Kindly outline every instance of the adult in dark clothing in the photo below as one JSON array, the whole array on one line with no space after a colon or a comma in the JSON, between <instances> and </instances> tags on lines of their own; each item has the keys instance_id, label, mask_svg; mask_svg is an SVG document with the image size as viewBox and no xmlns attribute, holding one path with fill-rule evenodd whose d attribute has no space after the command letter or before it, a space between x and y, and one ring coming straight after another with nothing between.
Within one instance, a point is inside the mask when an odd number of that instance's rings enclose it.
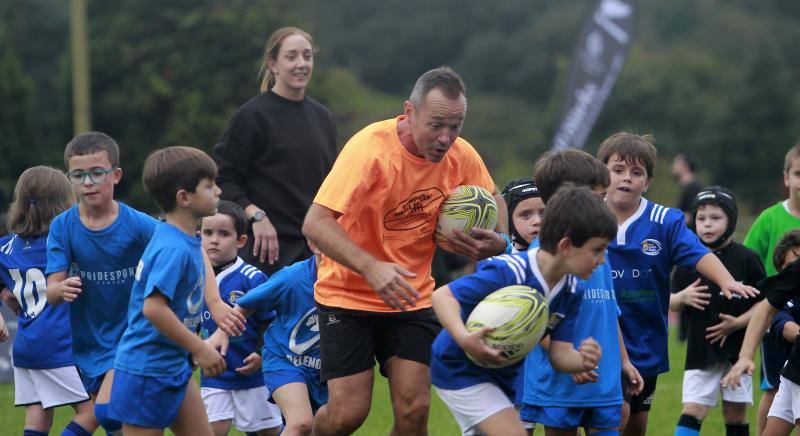
<instances>
[{"instance_id":1,"label":"adult in dark clothing","mask_svg":"<svg viewBox=\"0 0 800 436\"><path fill-rule=\"evenodd\" d=\"M236 202L244 208L247 217L252 224L247 244L240 254L246 261L270 274L282 267L312 256L301 230L303 219L319 187L331 168L336 156L336 124L328 108L304 94L313 70L313 40L305 31L292 27L284 27L274 32L267 41L263 69L265 75L261 87L262 93L242 105L232 117L220 141L213 149L213 156L219 168L218 184L222 190L221 198Z\"/></svg>"},{"instance_id":2,"label":"adult in dark clothing","mask_svg":"<svg viewBox=\"0 0 800 436\"><path fill-rule=\"evenodd\" d=\"M671 167L671 172L673 176L681 185L681 190L677 206L685 214L688 226L690 223L690 215L693 202L697 194L703 189L704 185L696 179L696 164L695 160L685 153L678 153L674 158Z\"/></svg>"},{"instance_id":3,"label":"adult in dark clothing","mask_svg":"<svg viewBox=\"0 0 800 436\"><path fill-rule=\"evenodd\" d=\"M684 214L687 226L691 226L691 212L693 201L704 185L697 180L696 175L696 164L695 160L685 153L677 153L673 160L671 167L671 172L674 178L680 183L681 187L677 206ZM679 314L679 319L678 328L680 341L686 341L688 333L688 311L681 311Z\"/></svg>"}]
</instances>

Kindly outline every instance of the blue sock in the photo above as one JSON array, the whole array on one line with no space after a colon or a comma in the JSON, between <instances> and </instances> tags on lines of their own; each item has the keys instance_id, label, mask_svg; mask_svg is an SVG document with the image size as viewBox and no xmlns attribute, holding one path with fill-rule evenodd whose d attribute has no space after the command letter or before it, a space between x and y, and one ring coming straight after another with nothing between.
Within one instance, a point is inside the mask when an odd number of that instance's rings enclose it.
<instances>
[{"instance_id":1,"label":"blue sock","mask_svg":"<svg viewBox=\"0 0 800 436\"><path fill-rule=\"evenodd\" d=\"M48 433L44 432L41 432L33 430L28 429L24 429L23 432L23 436L48 436Z\"/></svg>"},{"instance_id":2,"label":"blue sock","mask_svg":"<svg viewBox=\"0 0 800 436\"><path fill-rule=\"evenodd\" d=\"M674 432L674 436L699 436L700 428L701 430L702 421L692 416L688 415L682 414L679 419L678 424Z\"/></svg>"},{"instance_id":3,"label":"blue sock","mask_svg":"<svg viewBox=\"0 0 800 436\"><path fill-rule=\"evenodd\" d=\"M97 404L97 402L94 406L94 410L95 414L97 420L100 424L107 432L112 433L121 429L122 427L122 423L116 420L109 418L108 415L109 403L101 404Z\"/></svg>"},{"instance_id":4,"label":"blue sock","mask_svg":"<svg viewBox=\"0 0 800 436\"><path fill-rule=\"evenodd\" d=\"M74 421L72 421L62 430L61 436L91 436L91 433L89 432L80 425Z\"/></svg>"},{"instance_id":5,"label":"blue sock","mask_svg":"<svg viewBox=\"0 0 800 436\"><path fill-rule=\"evenodd\" d=\"M749 436L749 424L745 423L739 424L731 424L725 423L726 431L726 436Z\"/></svg>"},{"instance_id":6,"label":"blue sock","mask_svg":"<svg viewBox=\"0 0 800 436\"><path fill-rule=\"evenodd\" d=\"M606 430L600 430L590 434L593 436L619 436L619 430L615 429L610 429Z\"/></svg>"}]
</instances>

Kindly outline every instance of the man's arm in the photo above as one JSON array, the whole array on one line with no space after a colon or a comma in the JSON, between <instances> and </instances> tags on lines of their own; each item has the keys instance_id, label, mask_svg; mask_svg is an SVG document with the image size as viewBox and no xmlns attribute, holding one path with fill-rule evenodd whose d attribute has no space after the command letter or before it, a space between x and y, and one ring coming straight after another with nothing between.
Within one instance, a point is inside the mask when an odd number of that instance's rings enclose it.
<instances>
[{"instance_id":1,"label":"man's arm","mask_svg":"<svg viewBox=\"0 0 800 436\"><path fill-rule=\"evenodd\" d=\"M421 296L403 277L413 277L417 275L393 263L379 261L352 241L338 222L339 213L317 203L312 203L304 221L302 230L305 236L320 249L322 253L339 263L362 275L370 286L382 299L388 306L394 309L406 310L406 306L413 307Z\"/></svg>"},{"instance_id":2,"label":"man's arm","mask_svg":"<svg viewBox=\"0 0 800 436\"><path fill-rule=\"evenodd\" d=\"M474 228L469 235L455 229L451 235L447 236L448 242L453 250L474 260L479 260L505 253L507 248L507 241L495 232L508 233L508 219L507 206L500 192L496 188L492 195L496 202L498 215L498 221L494 231L477 228Z\"/></svg>"}]
</instances>

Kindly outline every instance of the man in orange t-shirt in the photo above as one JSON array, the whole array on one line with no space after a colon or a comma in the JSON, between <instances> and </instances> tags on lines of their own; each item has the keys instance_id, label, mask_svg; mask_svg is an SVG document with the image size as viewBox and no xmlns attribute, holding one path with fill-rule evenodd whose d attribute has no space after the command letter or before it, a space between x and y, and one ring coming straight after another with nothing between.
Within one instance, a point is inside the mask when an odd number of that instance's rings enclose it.
<instances>
[{"instance_id":1,"label":"man in orange t-shirt","mask_svg":"<svg viewBox=\"0 0 800 436\"><path fill-rule=\"evenodd\" d=\"M433 235L440 205L448 193L460 185L479 185L492 192L498 204L499 230L504 231L506 207L481 158L468 142L458 137L466 114L466 96L461 78L449 68L441 67L424 73L417 81L408 100L404 104L404 115L367 126L346 144L316 196L303 225L304 234L324 253L315 288L315 299L318 307L321 351L321 379L328 384L329 402L316 413L313 428L314 435L351 434L367 417L371 402L374 361L379 361L381 373L388 377L395 420L392 434L426 435L430 395L430 347L440 328L431 309L431 293L435 289L430 269L435 247ZM506 239L492 231L477 229L469 235L456 231L448 240L455 250L475 260L503 253L507 247Z\"/></svg>"}]
</instances>

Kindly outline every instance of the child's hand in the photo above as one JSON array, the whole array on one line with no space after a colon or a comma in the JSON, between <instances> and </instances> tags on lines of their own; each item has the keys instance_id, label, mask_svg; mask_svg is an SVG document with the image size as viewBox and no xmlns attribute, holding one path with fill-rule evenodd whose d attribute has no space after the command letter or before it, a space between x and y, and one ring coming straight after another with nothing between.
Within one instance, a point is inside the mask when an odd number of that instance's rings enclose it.
<instances>
[{"instance_id":1,"label":"child's hand","mask_svg":"<svg viewBox=\"0 0 800 436\"><path fill-rule=\"evenodd\" d=\"M9 307L13 311L14 311L16 315L19 315L21 308L19 302L10 290L5 286L0 293L0 298L5 305Z\"/></svg>"},{"instance_id":2,"label":"child's hand","mask_svg":"<svg viewBox=\"0 0 800 436\"><path fill-rule=\"evenodd\" d=\"M723 378L721 382L722 388L730 386L734 390L741 385L740 377L744 374L752 375L755 368L755 365L751 358L740 357L727 374Z\"/></svg>"},{"instance_id":3,"label":"child's hand","mask_svg":"<svg viewBox=\"0 0 800 436\"><path fill-rule=\"evenodd\" d=\"M220 329L216 329L214 333L205 340L206 343L214 349L219 351L222 356L226 355L229 344L229 338L227 334Z\"/></svg>"},{"instance_id":4,"label":"child's hand","mask_svg":"<svg viewBox=\"0 0 800 436\"><path fill-rule=\"evenodd\" d=\"M257 353L253 352L244 359L244 366L235 369L236 372L242 375L250 375L255 373L261 369L262 361L261 356Z\"/></svg>"},{"instance_id":5,"label":"child's hand","mask_svg":"<svg viewBox=\"0 0 800 436\"><path fill-rule=\"evenodd\" d=\"M724 345L726 338L732 333L741 328L738 322L738 318L727 314L721 313L718 317L722 320L717 324L707 328L705 332L709 333L704 337L712 344L718 341L721 348Z\"/></svg>"},{"instance_id":6,"label":"child's hand","mask_svg":"<svg viewBox=\"0 0 800 436\"><path fill-rule=\"evenodd\" d=\"M634 396L640 394L644 386L644 381L637 369L628 361L622 364L622 377L624 392L629 395Z\"/></svg>"},{"instance_id":7,"label":"child's hand","mask_svg":"<svg viewBox=\"0 0 800 436\"><path fill-rule=\"evenodd\" d=\"M709 304L711 295L707 292L708 286L704 285L700 285L700 279L698 279L681 291L679 292L682 304L686 306L690 306L698 310L703 311L708 304Z\"/></svg>"},{"instance_id":8,"label":"child's hand","mask_svg":"<svg viewBox=\"0 0 800 436\"><path fill-rule=\"evenodd\" d=\"M193 359L197 366L199 366L207 377L214 377L223 372L226 368L226 364L224 359L221 354L204 341L201 348L192 354Z\"/></svg>"},{"instance_id":9,"label":"child's hand","mask_svg":"<svg viewBox=\"0 0 800 436\"><path fill-rule=\"evenodd\" d=\"M572 373L571 375L574 382L579 385L597 382L599 378L598 374L594 371L589 371L585 372L577 373Z\"/></svg>"},{"instance_id":10,"label":"child's hand","mask_svg":"<svg viewBox=\"0 0 800 436\"><path fill-rule=\"evenodd\" d=\"M237 336L242 334L245 330L245 325L246 319L242 314L236 311L231 306L219 300L209 308L213 319L217 323L218 327L230 336Z\"/></svg>"},{"instance_id":11,"label":"child's hand","mask_svg":"<svg viewBox=\"0 0 800 436\"><path fill-rule=\"evenodd\" d=\"M58 284L57 292L61 299L67 302L73 302L78 298L82 291L81 287L82 283L80 277L68 277L64 280Z\"/></svg>"},{"instance_id":12,"label":"child's hand","mask_svg":"<svg viewBox=\"0 0 800 436\"><path fill-rule=\"evenodd\" d=\"M592 371L597 369L597 366L602 354L601 348L597 341L590 337L582 341L578 350L583 362L583 367L585 371Z\"/></svg>"},{"instance_id":13,"label":"child's hand","mask_svg":"<svg viewBox=\"0 0 800 436\"><path fill-rule=\"evenodd\" d=\"M750 286L735 281L731 281L720 286L721 290L723 294L727 299L731 299L734 293L746 298L754 297L760 294L758 290Z\"/></svg>"},{"instance_id":14,"label":"child's hand","mask_svg":"<svg viewBox=\"0 0 800 436\"><path fill-rule=\"evenodd\" d=\"M484 364L503 364L508 360L500 350L491 347L485 343L483 337L494 328L487 326L480 329L464 334L458 344L463 350L478 361Z\"/></svg>"}]
</instances>

